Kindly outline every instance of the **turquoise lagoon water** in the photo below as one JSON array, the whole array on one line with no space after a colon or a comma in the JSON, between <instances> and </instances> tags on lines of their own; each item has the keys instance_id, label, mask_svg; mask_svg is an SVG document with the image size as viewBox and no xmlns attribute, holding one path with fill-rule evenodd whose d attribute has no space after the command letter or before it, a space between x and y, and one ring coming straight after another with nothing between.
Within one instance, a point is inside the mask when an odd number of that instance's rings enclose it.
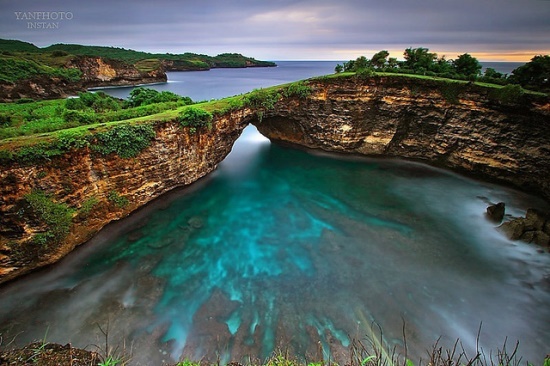
<instances>
[{"instance_id":1,"label":"turquoise lagoon water","mask_svg":"<svg viewBox=\"0 0 550 366\"><path fill-rule=\"evenodd\" d=\"M403 350L402 328L405 323L409 355L425 356L425 349L442 336L442 344L451 345L458 336L466 348L473 351L481 323L481 346L495 350L508 337L509 349L519 338L521 354L529 360L540 362L547 351L550 329L549 254L541 254L531 245L506 240L483 215L488 202L506 201L510 213L520 215L527 206L544 203L509 189L469 180L448 172L415 163L393 160L346 158L271 145L252 127L247 128L232 152L215 173L187 189L174 191L107 229L60 264L0 289L0 328L5 338L15 336L17 345L46 336L49 341L68 342L84 348L105 345L100 329L109 329L110 344L124 345L132 352L135 365L159 364L187 357L241 361L246 355L262 359L281 347L302 357L319 358L319 352L341 360L351 342L381 335L387 346Z\"/></svg>"}]
</instances>

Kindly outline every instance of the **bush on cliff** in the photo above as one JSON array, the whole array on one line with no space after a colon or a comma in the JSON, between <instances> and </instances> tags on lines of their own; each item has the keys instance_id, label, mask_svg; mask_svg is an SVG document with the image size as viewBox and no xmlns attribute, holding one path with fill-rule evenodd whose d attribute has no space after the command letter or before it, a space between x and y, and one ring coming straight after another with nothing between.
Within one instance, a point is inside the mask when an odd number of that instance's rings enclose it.
<instances>
[{"instance_id":1,"label":"bush on cliff","mask_svg":"<svg viewBox=\"0 0 550 366\"><path fill-rule=\"evenodd\" d=\"M47 229L45 232L36 234L33 239L35 243L44 246L51 244L58 244L68 235L72 222L72 215L74 211L67 204L54 202L52 197L39 190L35 190L24 196L25 199L28 204L30 209L38 219L44 223Z\"/></svg>"},{"instance_id":2,"label":"bush on cliff","mask_svg":"<svg viewBox=\"0 0 550 366\"><path fill-rule=\"evenodd\" d=\"M138 125L125 125L117 126L105 132L101 132L93 135L95 141L91 145L92 150L96 151L104 155L114 153L123 158L131 158L136 156L144 149L149 146L156 134L153 125L149 124L142 124Z\"/></svg>"},{"instance_id":3,"label":"bush on cliff","mask_svg":"<svg viewBox=\"0 0 550 366\"><path fill-rule=\"evenodd\" d=\"M128 99L125 103L125 108L142 106L156 103L173 102L182 102L182 105L187 105L194 104L190 97L183 97L171 92L167 91L159 92L153 89L145 88L136 88L131 91Z\"/></svg>"},{"instance_id":4,"label":"bush on cliff","mask_svg":"<svg viewBox=\"0 0 550 366\"><path fill-rule=\"evenodd\" d=\"M190 130L193 134L198 129L206 127L211 128L211 124L213 117L211 113L201 108L195 107L188 107L182 112L180 114L177 119L180 124L184 127L190 127Z\"/></svg>"}]
</instances>

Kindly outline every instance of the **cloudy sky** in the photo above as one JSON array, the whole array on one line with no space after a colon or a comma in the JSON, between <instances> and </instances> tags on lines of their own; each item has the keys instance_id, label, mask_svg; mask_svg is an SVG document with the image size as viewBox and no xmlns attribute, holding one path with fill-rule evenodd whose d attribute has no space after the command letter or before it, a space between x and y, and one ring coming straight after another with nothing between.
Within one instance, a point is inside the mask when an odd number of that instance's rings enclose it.
<instances>
[{"instance_id":1,"label":"cloudy sky","mask_svg":"<svg viewBox=\"0 0 550 366\"><path fill-rule=\"evenodd\" d=\"M260 59L272 60L347 60L363 55L369 56L381 49L388 49L393 57L402 58L403 50L408 47L425 47L449 58L468 52L483 61L527 61L537 54L550 54L550 0L294 0L134 0L130 1L108 0L0 0L0 38L25 40L41 47L56 43L75 43L93 45L107 45L146 51L179 53L192 52L213 55L225 52L237 52ZM30 12L49 12L50 20L29 20Z\"/></svg>"}]
</instances>

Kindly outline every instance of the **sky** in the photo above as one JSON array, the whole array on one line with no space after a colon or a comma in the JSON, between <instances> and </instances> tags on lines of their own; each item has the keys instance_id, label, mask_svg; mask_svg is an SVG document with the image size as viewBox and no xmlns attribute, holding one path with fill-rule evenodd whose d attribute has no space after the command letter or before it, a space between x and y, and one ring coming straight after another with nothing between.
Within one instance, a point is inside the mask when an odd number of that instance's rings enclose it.
<instances>
[{"instance_id":1,"label":"sky","mask_svg":"<svg viewBox=\"0 0 550 366\"><path fill-rule=\"evenodd\" d=\"M263 60L350 60L362 55L369 56L382 49L390 51L390 56L402 59L404 49L411 47L425 47L450 59L467 52L482 61L528 61L536 54L550 54L550 0L297 0L134 0L130 1L108 0L0 0L0 38L24 40L41 47L57 43L73 43L91 45L106 45L150 52L173 53L191 52L212 55L227 52L235 52ZM51 19L29 19L34 12L44 12L35 17Z\"/></svg>"}]
</instances>

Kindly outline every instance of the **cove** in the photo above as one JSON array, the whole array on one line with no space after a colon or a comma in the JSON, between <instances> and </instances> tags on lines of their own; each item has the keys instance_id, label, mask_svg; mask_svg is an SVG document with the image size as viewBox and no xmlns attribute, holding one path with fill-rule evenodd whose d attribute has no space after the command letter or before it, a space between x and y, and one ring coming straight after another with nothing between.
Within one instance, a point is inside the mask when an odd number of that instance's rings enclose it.
<instances>
[{"instance_id":1,"label":"cove","mask_svg":"<svg viewBox=\"0 0 550 366\"><path fill-rule=\"evenodd\" d=\"M382 339L390 347L403 348L402 328L405 323L410 357L417 360L438 337L449 347L459 337L467 350L475 349L477 331L482 322L480 341L483 348L496 350L508 336L508 348L520 339L520 355L534 364L542 362L550 334L550 313L549 256L539 254L534 246L506 240L483 215L488 202L506 201L509 214L521 215L529 205L548 208L534 197L495 185L470 180L450 172L402 160L345 157L272 145L249 125L234 147L232 152L213 174L185 189L174 191L110 227L52 268L37 272L0 289L0 328L5 339L15 338L16 345L43 338L82 347L104 344L99 327L108 328L110 345L127 345L135 365L160 364L186 358L212 360L241 360L248 356L262 359L281 347L302 358L313 359L325 355L341 361L351 341L374 335L380 338L378 326L383 330Z\"/></svg>"}]
</instances>

